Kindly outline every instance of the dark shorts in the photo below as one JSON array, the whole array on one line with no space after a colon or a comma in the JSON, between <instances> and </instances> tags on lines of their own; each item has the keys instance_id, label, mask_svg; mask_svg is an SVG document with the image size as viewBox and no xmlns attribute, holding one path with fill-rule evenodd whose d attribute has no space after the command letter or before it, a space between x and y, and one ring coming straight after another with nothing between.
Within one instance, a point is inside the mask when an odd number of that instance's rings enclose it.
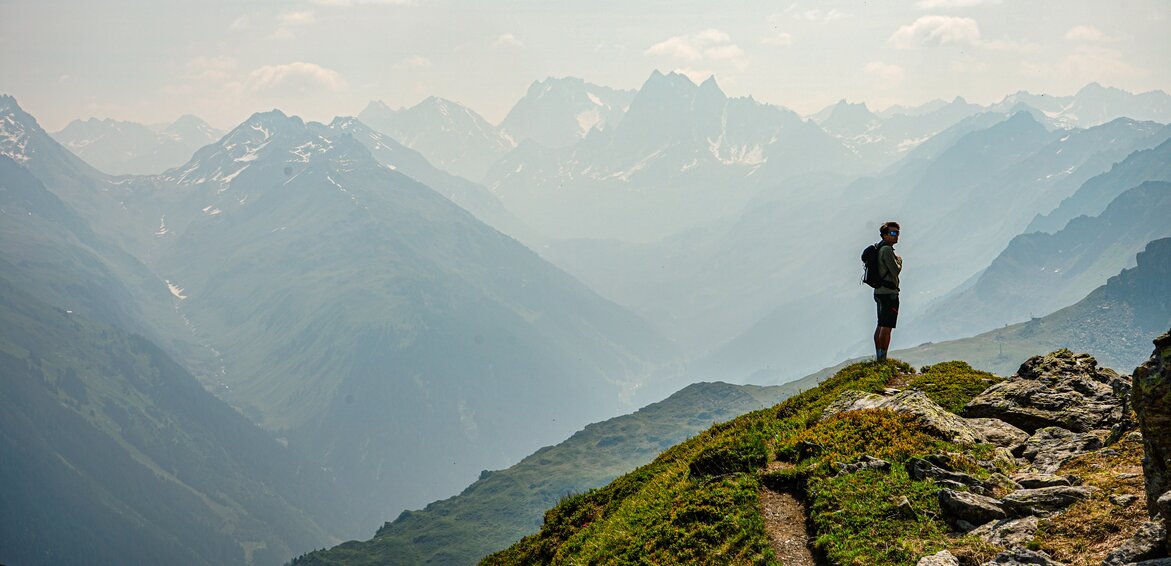
<instances>
[{"instance_id":1,"label":"dark shorts","mask_svg":"<svg viewBox=\"0 0 1171 566\"><path fill-rule=\"evenodd\" d=\"M874 298L877 304L877 318L879 327L894 328L896 327L899 308L899 298L898 294L875 294Z\"/></svg>"}]
</instances>

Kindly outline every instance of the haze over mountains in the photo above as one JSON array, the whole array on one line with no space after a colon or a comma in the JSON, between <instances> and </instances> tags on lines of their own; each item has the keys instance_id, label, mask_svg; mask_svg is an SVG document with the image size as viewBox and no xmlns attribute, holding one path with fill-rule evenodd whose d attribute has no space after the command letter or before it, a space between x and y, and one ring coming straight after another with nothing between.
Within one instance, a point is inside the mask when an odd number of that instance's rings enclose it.
<instances>
[{"instance_id":1,"label":"haze over mountains","mask_svg":"<svg viewBox=\"0 0 1171 566\"><path fill-rule=\"evenodd\" d=\"M614 90L570 78L536 81L499 126L470 109L434 96L407 110L373 102L357 116L310 124L277 110L260 112L223 134L187 116L162 133L126 122L82 120L51 136L9 96L0 97L0 294L9 440L4 448L12 482L61 494L59 506L110 526L102 554L114 557L120 541L146 537L143 560L182 563L280 563L307 550L368 534L402 512L457 493L488 469L502 469L594 422L624 414L699 381L784 383L866 351L874 315L857 256L887 218L903 223L905 325L895 336L899 346L968 336L1074 305L1109 281L1149 289L1171 215L1170 97L1160 91L1136 95L1091 84L1070 98L1017 93L988 108L956 100L878 112L844 100L809 119L779 106L724 95L714 78L697 85L681 74L654 72L638 91ZM39 514L26 530L5 530L0 561L57 563L42 552L66 533ZM1167 321L1143 299L1115 299L1117 334L1133 341ZM191 523L166 523L111 476L138 477ZM34 499L4 496L0 516L37 514ZM73 436L113 447L103 459L77 445ZM1053 318L1053 325L1082 325L1084 317ZM72 538L71 558L91 543Z\"/></svg>"}]
</instances>

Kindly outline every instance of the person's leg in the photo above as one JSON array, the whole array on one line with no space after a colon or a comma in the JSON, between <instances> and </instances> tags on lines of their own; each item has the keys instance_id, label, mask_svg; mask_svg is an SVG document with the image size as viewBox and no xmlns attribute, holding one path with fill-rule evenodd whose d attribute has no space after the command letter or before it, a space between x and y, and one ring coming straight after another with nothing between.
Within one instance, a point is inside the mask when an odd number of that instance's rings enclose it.
<instances>
[{"instance_id":1,"label":"person's leg","mask_svg":"<svg viewBox=\"0 0 1171 566\"><path fill-rule=\"evenodd\" d=\"M878 360L880 362L886 359L886 350L890 349L890 328L884 326L880 326L875 329L875 353Z\"/></svg>"}]
</instances>

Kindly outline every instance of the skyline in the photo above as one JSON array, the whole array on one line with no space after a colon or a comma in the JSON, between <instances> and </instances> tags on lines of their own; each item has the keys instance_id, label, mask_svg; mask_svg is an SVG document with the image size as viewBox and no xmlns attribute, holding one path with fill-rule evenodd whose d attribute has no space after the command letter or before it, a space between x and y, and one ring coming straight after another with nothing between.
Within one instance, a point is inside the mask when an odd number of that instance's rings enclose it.
<instances>
[{"instance_id":1,"label":"skyline","mask_svg":"<svg viewBox=\"0 0 1171 566\"><path fill-rule=\"evenodd\" d=\"M165 2L114 0L95 5L74 0L15 0L0 6L0 93L12 95L51 132L75 119L110 118L151 124L170 122L184 114L196 114L217 128L228 129L255 112L273 109L319 122L358 113L373 99L395 108L412 106L431 95L459 102L497 125L533 82L552 77L573 77L615 89L637 89L654 70L683 73L697 83L712 74L728 96L748 96L808 115L840 100L865 103L874 111L960 97L985 106L1022 89L1037 94L1070 95L1092 82L1137 93L1171 89L1171 38L1164 33L1171 16L1171 5L1163 0L1136 0L1117 3L977 0L926 0L895 2L797 2L780 5L750 0L729 8L693 2L599 0L587 6L560 6L534 0L502 0L488 7L452 0L340 0Z\"/></svg>"}]
</instances>

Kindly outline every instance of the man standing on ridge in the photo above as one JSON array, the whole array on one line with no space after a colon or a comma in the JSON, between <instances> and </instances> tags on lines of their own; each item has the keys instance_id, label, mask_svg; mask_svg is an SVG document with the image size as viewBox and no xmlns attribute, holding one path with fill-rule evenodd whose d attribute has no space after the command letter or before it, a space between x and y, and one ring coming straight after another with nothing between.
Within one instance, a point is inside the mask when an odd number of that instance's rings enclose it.
<instances>
[{"instance_id":1,"label":"man standing on ridge","mask_svg":"<svg viewBox=\"0 0 1171 566\"><path fill-rule=\"evenodd\" d=\"M883 224L880 228L881 241L878 245L878 260L879 276L883 284L874 290L874 298L877 304L877 325L874 338L877 361L886 361L892 331L896 326L899 307L899 277L902 267L902 259L894 252L894 245L898 243L900 227L897 222L890 221Z\"/></svg>"}]
</instances>

